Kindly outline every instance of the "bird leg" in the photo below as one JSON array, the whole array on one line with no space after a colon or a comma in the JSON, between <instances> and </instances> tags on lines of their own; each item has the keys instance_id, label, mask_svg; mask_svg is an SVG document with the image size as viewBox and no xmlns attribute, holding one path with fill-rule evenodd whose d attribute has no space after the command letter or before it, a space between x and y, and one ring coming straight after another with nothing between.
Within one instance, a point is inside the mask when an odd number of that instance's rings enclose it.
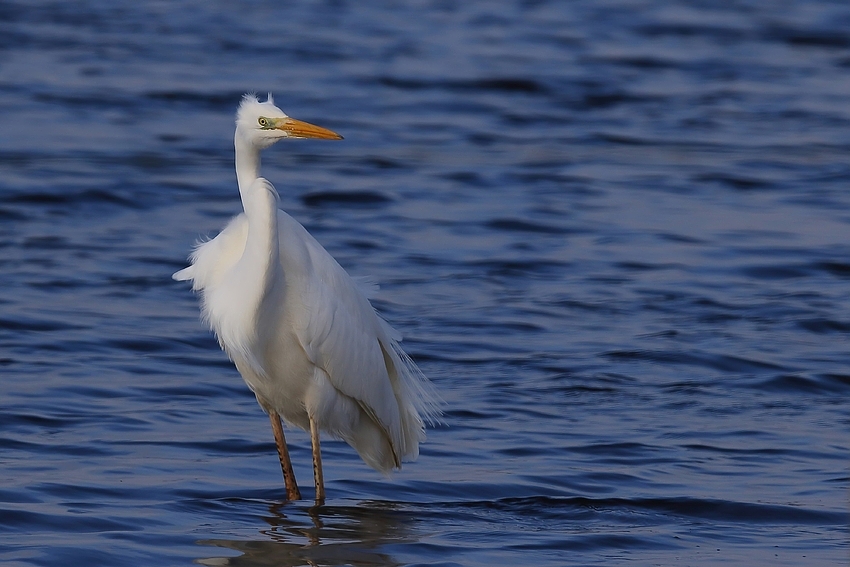
<instances>
[{"instance_id":1,"label":"bird leg","mask_svg":"<svg viewBox=\"0 0 850 567\"><path fill-rule=\"evenodd\" d=\"M325 499L325 495L323 479L319 431L317 423L314 418L310 415L311 442L312 446L314 479L316 494L315 498L317 503L323 503Z\"/></svg>"},{"instance_id":2,"label":"bird leg","mask_svg":"<svg viewBox=\"0 0 850 567\"><path fill-rule=\"evenodd\" d=\"M297 500L301 498L292 467L280 417L273 409L269 414L283 475L288 500Z\"/></svg>"}]
</instances>

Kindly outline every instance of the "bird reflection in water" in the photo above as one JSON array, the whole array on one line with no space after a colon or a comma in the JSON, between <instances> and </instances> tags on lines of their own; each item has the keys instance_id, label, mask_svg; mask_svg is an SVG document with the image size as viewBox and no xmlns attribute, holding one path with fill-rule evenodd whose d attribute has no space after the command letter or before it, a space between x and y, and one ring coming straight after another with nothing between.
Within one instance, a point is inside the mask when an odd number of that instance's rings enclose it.
<instances>
[{"instance_id":1,"label":"bird reflection in water","mask_svg":"<svg viewBox=\"0 0 850 567\"><path fill-rule=\"evenodd\" d=\"M202 545L229 548L242 554L235 557L215 557L196 560L199 564L213 566L248 567L274 566L279 567L311 566L318 567L343 565L396 567L403 564L381 550L385 545L412 541L415 535L407 522L409 517L393 503L369 502L356 506L315 506L296 508L289 503L276 503L269 506L269 515L263 518L271 527L259 531L263 538L255 540L234 540L218 539L202 540L197 543Z\"/></svg>"}]
</instances>

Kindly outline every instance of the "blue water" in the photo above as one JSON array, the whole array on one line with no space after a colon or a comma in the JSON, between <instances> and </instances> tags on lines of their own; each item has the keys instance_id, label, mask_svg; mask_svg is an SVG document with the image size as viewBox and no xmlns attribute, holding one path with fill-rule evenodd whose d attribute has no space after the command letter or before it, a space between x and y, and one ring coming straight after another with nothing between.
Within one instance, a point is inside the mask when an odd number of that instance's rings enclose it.
<instances>
[{"instance_id":1,"label":"blue water","mask_svg":"<svg viewBox=\"0 0 850 567\"><path fill-rule=\"evenodd\" d=\"M528 565L846 565L850 559L850 27L850 3L835 1L704 2L700 1L379 2L21 2L0 2L0 550L0 561L9 566ZM273 93L285 112L343 133L345 142L283 142L266 152L264 173L281 192L282 207L303 223L354 276L370 276L383 285L375 305L405 336L405 346L445 398L445 425L430 431L419 459L388 480L367 468L344 443L324 442L327 504L313 507L309 441L303 432L287 433L305 501L287 504L267 418L198 317L197 299L171 277L198 238L215 234L240 207L232 167L233 116L242 92Z\"/></svg>"}]
</instances>

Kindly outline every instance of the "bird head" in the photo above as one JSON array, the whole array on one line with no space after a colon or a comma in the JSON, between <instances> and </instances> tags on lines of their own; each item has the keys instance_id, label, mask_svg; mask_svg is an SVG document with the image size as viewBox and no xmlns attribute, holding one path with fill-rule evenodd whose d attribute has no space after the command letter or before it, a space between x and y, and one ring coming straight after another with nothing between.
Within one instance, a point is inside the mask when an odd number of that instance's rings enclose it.
<instances>
[{"instance_id":1,"label":"bird head","mask_svg":"<svg viewBox=\"0 0 850 567\"><path fill-rule=\"evenodd\" d=\"M236 127L236 135L245 141L259 149L264 149L285 138L303 138L337 140L342 139L341 136L330 130L289 117L274 104L270 93L266 102L260 102L255 95L245 94L237 112Z\"/></svg>"}]
</instances>

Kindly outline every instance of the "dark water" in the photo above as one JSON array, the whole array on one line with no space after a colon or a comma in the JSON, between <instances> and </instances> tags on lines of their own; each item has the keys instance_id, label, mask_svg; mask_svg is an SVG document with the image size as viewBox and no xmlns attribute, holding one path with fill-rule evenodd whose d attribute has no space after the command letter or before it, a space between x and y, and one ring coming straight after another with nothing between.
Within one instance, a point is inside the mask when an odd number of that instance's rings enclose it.
<instances>
[{"instance_id":1,"label":"dark water","mask_svg":"<svg viewBox=\"0 0 850 567\"><path fill-rule=\"evenodd\" d=\"M9 566L288 565L845 565L849 559L850 435L850 5L843 1L689 2L654 1L329 3L124 2L0 2L0 561ZM283 204L355 275L370 275L383 284L377 306L406 337L405 345L446 399L446 426L432 431L419 460L387 481L363 465L346 445L325 442L327 505L286 504L267 418L199 320L197 302L185 285L171 281L197 237L214 234L239 207L232 165L233 112L243 91L273 92L284 111L343 133L344 143L291 142L267 151L265 173L279 188ZM292 457L308 498L311 494L308 437L292 432Z\"/></svg>"}]
</instances>

